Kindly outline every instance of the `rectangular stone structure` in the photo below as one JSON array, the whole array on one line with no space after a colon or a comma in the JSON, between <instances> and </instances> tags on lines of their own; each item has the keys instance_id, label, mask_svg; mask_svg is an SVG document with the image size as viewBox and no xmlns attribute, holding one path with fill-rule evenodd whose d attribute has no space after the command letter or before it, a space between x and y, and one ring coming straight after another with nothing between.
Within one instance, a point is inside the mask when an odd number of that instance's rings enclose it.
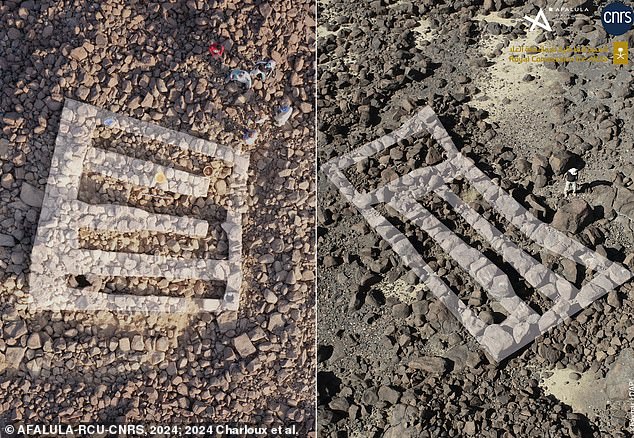
<instances>
[{"instance_id":1,"label":"rectangular stone structure","mask_svg":"<svg viewBox=\"0 0 634 438\"><path fill-rule=\"evenodd\" d=\"M197 138L146 122L117 114L67 98L63 110L31 257L29 281L32 307L37 310L103 310L174 313L213 312L238 309L242 279L242 214L244 210L249 156L238 149ZM91 145L93 130L106 122L113 128L220 160L233 167L228 183L230 192L225 203L226 219L221 225L227 236L228 256L224 260L188 259L167 256L84 249L79 245L79 228L101 231L132 232L145 231L167 233L195 238L205 237L210 229L206 221L194 218L152 213L130 206L103 204L89 204L78 200L82 174L88 171L139 186L156 188L169 192L198 197L207 196L210 185L209 178L120 154L96 149ZM105 293L92 287L76 288L68 286L67 279L69 275L93 275L111 277L158 277L173 280L193 279L224 282L226 286L222 299ZM157 173L164 174L165 180L156 180Z\"/></svg>"},{"instance_id":2,"label":"rectangular stone structure","mask_svg":"<svg viewBox=\"0 0 634 438\"><path fill-rule=\"evenodd\" d=\"M403 261L464 326L494 360L502 361L544 333L578 312L608 292L629 280L633 274L623 266L610 260L539 220L477 168L474 162L460 153L431 107L425 107L397 130L339 157L335 157L322 166L322 170L349 203L354 205L378 234L384 238ZM453 292L443 280L427 263L405 236L372 206L386 203L404 218L424 231L506 310L508 316L500 324L487 324ZM358 192L343 172L347 168L386 149L397 142L424 131L428 131L442 147L446 158L437 165L416 169L374 190ZM459 176L465 178L490 206L521 231L526 237L547 250L573 261L596 273L592 280L580 289L530 256L450 190L448 184ZM445 200L538 292L554 302L553 306L541 315L537 313L515 294L513 286L507 275L486 256L470 246L450 230L418 201L431 191Z\"/></svg>"}]
</instances>

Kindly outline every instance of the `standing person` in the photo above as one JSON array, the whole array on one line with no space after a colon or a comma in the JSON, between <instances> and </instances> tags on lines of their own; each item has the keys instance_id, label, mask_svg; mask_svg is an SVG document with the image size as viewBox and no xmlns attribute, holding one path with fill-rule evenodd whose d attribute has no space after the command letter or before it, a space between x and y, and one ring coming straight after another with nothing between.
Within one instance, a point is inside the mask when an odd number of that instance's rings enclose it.
<instances>
[{"instance_id":1,"label":"standing person","mask_svg":"<svg viewBox=\"0 0 634 438\"><path fill-rule=\"evenodd\" d=\"M578 169L572 168L566 172L565 177L565 182L564 195L567 196L570 189L574 195L577 191Z\"/></svg>"}]
</instances>

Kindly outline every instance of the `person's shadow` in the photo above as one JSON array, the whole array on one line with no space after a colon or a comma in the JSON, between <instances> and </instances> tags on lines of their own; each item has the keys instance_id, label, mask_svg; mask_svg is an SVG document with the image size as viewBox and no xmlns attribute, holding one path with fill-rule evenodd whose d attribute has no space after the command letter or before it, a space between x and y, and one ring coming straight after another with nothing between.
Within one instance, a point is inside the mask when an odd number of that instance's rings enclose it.
<instances>
[{"instance_id":1,"label":"person's shadow","mask_svg":"<svg viewBox=\"0 0 634 438\"><path fill-rule=\"evenodd\" d=\"M603 180L596 180L589 183L580 184L580 190L578 190L582 192L585 191L590 191L594 188L600 186L607 186L609 187L613 185L613 183L609 181Z\"/></svg>"}]
</instances>

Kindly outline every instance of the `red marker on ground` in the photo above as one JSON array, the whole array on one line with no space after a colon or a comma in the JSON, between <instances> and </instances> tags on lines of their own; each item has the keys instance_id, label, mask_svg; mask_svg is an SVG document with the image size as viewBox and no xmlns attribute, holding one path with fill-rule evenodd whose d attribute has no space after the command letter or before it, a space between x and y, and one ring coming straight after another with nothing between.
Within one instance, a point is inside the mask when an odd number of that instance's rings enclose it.
<instances>
[{"instance_id":1,"label":"red marker on ground","mask_svg":"<svg viewBox=\"0 0 634 438\"><path fill-rule=\"evenodd\" d=\"M224 47L218 43L212 43L209 47L209 52L214 58L218 58L222 56L224 52Z\"/></svg>"}]
</instances>

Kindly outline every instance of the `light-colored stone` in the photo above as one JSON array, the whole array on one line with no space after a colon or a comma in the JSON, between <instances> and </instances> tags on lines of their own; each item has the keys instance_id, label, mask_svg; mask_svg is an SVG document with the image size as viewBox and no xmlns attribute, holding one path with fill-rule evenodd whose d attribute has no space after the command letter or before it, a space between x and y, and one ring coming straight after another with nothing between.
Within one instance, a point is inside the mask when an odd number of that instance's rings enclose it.
<instances>
[{"instance_id":1,"label":"light-colored stone","mask_svg":"<svg viewBox=\"0 0 634 438\"><path fill-rule=\"evenodd\" d=\"M169 341L167 337L161 337L157 339L155 347L157 351L164 352L166 352L169 348Z\"/></svg>"},{"instance_id":2,"label":"light-colored stone","mask_svg":"<svg viewBox=\"0 0 634 438\"><path fill-rule=\"evenodd\" d=\"M4 368L9 369L18 369L23 358L25 354L26 349L23 347L7 347L5 354L5 361Z\"/></svg>"},{"instance_id":3,"label":"light-colored stone","mask_svg":"<svg viewBox=\"0 0 634 438\"><path fill-rule=\"evenodd\" d=\"M40 375L42 370L43 364L43 358L41 357L36 357L26 363L26 367L31 375L36 377Z\"/></svg>"},{"instance_id":4,"label":"light-colored stone","mask_svg":"<svg viewBox=\"0 0 634 438\"><path fill-rule=\"evenodd\" d=\"M157 365L165 360L165 353L163 352L158 351L150 354L150 358L149 359L151 364L153 365Z\"/></svg>"},{"instance_id":5,"label":"light-colored stone","mask_svg":"<svg viewBox=\"0 0 634 438\"><path fill-rule=\"evenodd\" d=\"M216 195L222 196L227 194L227 185L225 180L224 179L221 179L217 180L214 186L215 192Z\"/></svg>"},{"instance_id":6,"label":"light-colored stone","mask_svg":"<svg viewBox=\"0 0 634 438\"><path fill-rule=\"evenodd\" d=\"M233 342L234 346L242 358L246 357L256 352L257 350L246 333L234 338Z\"/></svg>"},{"instance_id":7,"label":"light-colored stone","mask_svg":"<svg viewBox=\"0 0 634 438\"><path fill-rule=\"evenodd\" d=\"M29 337L27 341L27 347L31 349L37 349L41 348L42 345L41 340L39 333L32 333Z\"/></svg>"},{"instance_id":8,"label":"light-colored stone","mask_svg":"<svg viewBox=\"0 0 634 438\"><path fill-rule=\"evenodd\" d=\"M131 347L130 340L129 338L123 338L119 339L119 350L123 351L121 352L126 352L130 351Z\"/></svg>"},{"instance_id":9,"label":"light-colored stone","mask_svg":"<svg viewBox=\"0 0 634 438\"><path fill-rule=\"evenodd\" d=\"M14 320L16 321L11 321L4 323L4 331L5 337L4 335L5 340L17 340L23 336L27 333L27 329L26 324L23 320Z\"/></svg>"},{"instance_id":10,"label":"light-colored stone","mask_svg":"<svg viewBox=\"0 0 634 438\"><path fill-rule=\"evenodd\" d=\"M85 59L88 55L87 50L83 47L77 47L70 51L70 56L75 59L80 61Z\"/></svg>"},{"instance_id":11,"label":"light-colored stone","mask_svg":"<svg viewBox=\"0 0 634 438\"><path fill-rule=\"evenodd\" d=\"M143 340L143 337L140 335L134 335L130 344L131 349L137 351L144 351L145 347Z\"/></svg>"},{"instance_id":12,"label":"light-colored stone","mask_svg":"<svg viewBox=\"0 0 634 438\"><path fill-rule=\"evenodd\" d=\"M269 331L275 332L281 329L285 326L285 320L283 315L277 312L271 315L269 319L268 325L267 327Z\"/></svg>"}]
</instances>

